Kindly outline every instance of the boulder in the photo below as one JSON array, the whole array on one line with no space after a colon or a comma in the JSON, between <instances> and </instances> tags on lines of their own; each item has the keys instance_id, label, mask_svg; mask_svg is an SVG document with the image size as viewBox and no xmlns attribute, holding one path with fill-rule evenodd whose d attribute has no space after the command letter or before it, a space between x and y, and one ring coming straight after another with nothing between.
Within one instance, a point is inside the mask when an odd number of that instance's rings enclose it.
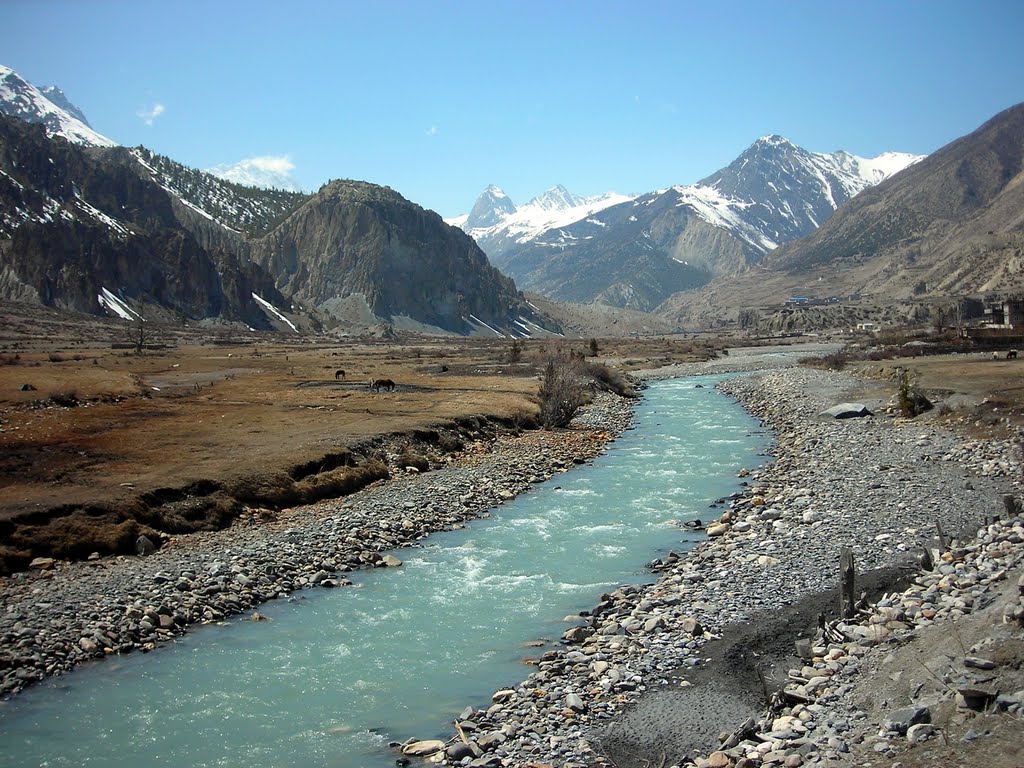
<instances>
[{"instance_id":1,"label":"boulder","mask_svg":"<svg viewBox=\"0 0 1024 768\"><path fill-rule=\"evenodd\" d=\"M445 742L436 739L432 740L415 741L402 747L402 754L412 756L427 756L445 749Z\"/></svg>"},{"instance_id":2,"label":"boulder","mask_svg":"<svg viewBox=\"0 0 1024 768\"><path fill-rule=\"evenodd\" d=\"M724 535L730 528L729 523L721 523L710 525L705 532L708 537L716 537Z\"/></svg>"},{"instance_id":3,"label":"boulder","mask_svg":"<svg viewBox=\"0 0 1024 768\"><path fill-rule=\"evenodd\" d=\"M566 707L574 712L581 713L585 712L587 708L580 696L574 693L568 693L565 699Z\"/></svg>"},{"instance_id":4,"label":"boulder","mask_svg":"<svg viewBox=\"0 0 1024 768\"><path fill-rule=\"evenodd\" d=\"M931 714L928 707L920 706L913 706L895 710L889 713L884 719L883 724L886 729L902 735L907 734L909 727L918 724L929 723L931 719Z\"/></svg>"},{"instance_id":5,"label":"boulder","mask_svg":"<svg viewBox=\"0 0 1024 768\"><path fill-rule=\"evenodd\" d=\"M836 419L841 419L873 416L872 412L862 403L843 402L823 411L818 415L823 416L827 416Z\"/></svg>"},{"instance_id":6,"label":"boulder","mask_svg":"<svg viewBox=\"0 0 1024 768\"><path fill-rule=\"evenodd\" d=\"M135 550L140 557L151 555L156 551L156 547L153 541L146 535L140 535L135 542Z\"/></svg>"},{"instance_id":7,"label":"boulder","mask_svg":"<svg viewBox=\"0 0 1024 768\"><path fill-rule=\"evenodd\" d=\"M680 627L686 632L692 636L703 636L704 632L704 629L698 620L690 617L680 620Z\"/></svg>"}]
</instances>

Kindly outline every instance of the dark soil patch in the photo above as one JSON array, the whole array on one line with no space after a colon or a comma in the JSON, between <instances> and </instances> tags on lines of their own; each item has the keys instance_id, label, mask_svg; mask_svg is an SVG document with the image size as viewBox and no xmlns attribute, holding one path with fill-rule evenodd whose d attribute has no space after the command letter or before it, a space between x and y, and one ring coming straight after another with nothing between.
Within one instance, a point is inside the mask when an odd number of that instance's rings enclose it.
<instances>
[{"instance_id":1,"label":"dark soil patch","mask_svg":"<svg viewBox=\"0 0 1024 768\"><path fill-rule=\"evenodd\" d=\"M755 615L749 622L725 627L721 639L708 642L701 650L702 664L677 668L665 686L650 691L613 721L596 740L617 768L646 768L684 763L688 757L706 755L719 747L719 734L737 729L748 717L760 718L766 707L765 687L769 693L782 688L789 668L802 665L794 650L796 640L814 638L820 614L832 619L838 611L839 587L802 598L792 605ZM857 589L873 601L883 593L905 589L914 575L909 569L892 567L857 575ZM689 687L679 687L683 680L690 682Z\"/></svg>"}]
</instances>

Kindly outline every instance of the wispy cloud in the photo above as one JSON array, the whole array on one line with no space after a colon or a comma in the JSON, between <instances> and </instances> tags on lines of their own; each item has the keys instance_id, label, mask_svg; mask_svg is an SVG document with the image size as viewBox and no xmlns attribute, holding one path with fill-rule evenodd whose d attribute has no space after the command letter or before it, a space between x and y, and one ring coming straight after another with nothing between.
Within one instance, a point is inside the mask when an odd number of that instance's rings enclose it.
<instances>
[{"instance_id":1,"label":"wispy cloud","mask_svg":"<svg viewBox=\"0 0 1024 768\"><path fill-rule=\"evenodd\" d=\"M294 170L295 166L288 155L266 155L244 159L241 164L245 164L256 169L272 173L287 174Z\"/></svg>"},{"instance_id":2,"label":"wispy cloud","mask_svg":"<svg viewBox=\"0 0 1024 768\"><path fill-rule=\"evenodd\" d=\"M292 174L296 166L287 155L264 155L247 158L235 163L219 165L206 170L214 175L243 185L301 191L301 187Z\"/></svg>"},{"instance_id":3,"label":"wispy cloud","mask_svg":"<svg viewBox=\"0 0 1024 768\"><path fill-rule=\"evenodd\" d=\"M430 136L435 136L439 133L437 125L433 125L425 130L425 135Z\"/></svg>"},{"instance_id":4,"label":"wispy cloud","mask_svg":"<svg viewBox=\"0 0 1024 768\"><path fill-rule=\"evenodd\" d=\"M137 111L137 116L143 121L145 125L149 126L153 125L155 120L165 112L165 106L157 101L151 108L142 108Z\"/></svg>"}]
</instances>

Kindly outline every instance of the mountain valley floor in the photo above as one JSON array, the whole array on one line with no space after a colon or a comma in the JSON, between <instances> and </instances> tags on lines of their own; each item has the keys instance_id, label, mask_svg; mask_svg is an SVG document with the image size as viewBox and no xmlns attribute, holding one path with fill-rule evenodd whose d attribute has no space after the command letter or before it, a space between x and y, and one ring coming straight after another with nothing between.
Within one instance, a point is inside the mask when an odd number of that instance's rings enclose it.
<instances>
[{"instance_id":1,"label":"mountain valley floor","mask_svg":"<svg viewBox=\"0 0 1024 768\"><path fill-rule=\"evenodd\" d=\"M772 463L751 473L751 489L727 507L730 528L663 570L656 585L612 595L591 639L568 645L537 668L585 694L581 703L550 692L550 683L532 676L471 718L504 758L505 764L667 766L703 752L696 765L740 766L751 754L716 752L718 734L741 726L724 717L701 730L702 745L677 743L681 727L697 729L692 712L717 694L709 681L731 677L748 698L753 674L728 668L737 657L727 644L702 676L694 670L716 651L704 641L775 635L756 609L779 610L781 593L805 621L833 598L835 542L855 541L859 569L906 568L921 541L929 546L936 518L957 542L914 594L882 582L892 593L844 631L863 642L831 642L795 675L785 672L786 652L773 638L762 647L772 683L799 681L810 703L768 723L771 748L743 765L992 765L1000 768L1021 765L1017 742L1024 688L1020 628L1001 619L1021 587L1021 519L982 528L982 538L971 541L983 518L998 513L999 493L1021 493L1019 374L1014 363L969 355L857 364L860 375L791 368L795 359L837 346L740 349L696 365L710 348L670 339L600 340L598 359L661 376L764 369L765 376L733 381L726 390L773 427L781 445ZM119 325L46 326L43 315L30 324L7 323L8 337L0 341L0 390L3 394L0 440L6 459L2 477L7 525L69 517L68 507L160 496L159 491L260 473L263 478L330 459L335 470L408 451L444 465L444 425L459 425L451 436L461 461L473 461L498 432L529 425L538 383L534 366L509 360L508 340L438 339L303 341L193 338L141 354L119 347ZM894 366L908 366L941 408L912 421L881 415L895 388L890 375ZM934 730L913 744L885 719L912 702L928 707ZM952 691L997 686L1005 708L982 712L954 705ZM879 416L834 423L817 416L822 407L850 398L865 401ZM265 511L268 528L284 528L316 507L257 510L242 530L257 530ZM27 583L6 582L13 594L43 583L75 585L59 562ZM998 669L985 674L962 668L965 657L987 657ZM103 558L101 570L132 571L137 558ZM366 382L382 376L396 381L395 391L373 391ZM188 556L187 536L160 557ZM546 735L542 749L522 722ZM576 752L587 741L607 756ZM401 482L430 482L427 475L402 475ZM819 595L810 608L796 601L804 594ZM839 685L812 676L827 668ZM737 621L748 625L748 634L730 635ZM696 617L701 631L676 626ZM606 683L612 705L598 693ZM561 342L582 350L585 340ZM657 681L669 684L667 703ZM804 746L818 736L818 751Z\"/></svg>"}]
</instances>

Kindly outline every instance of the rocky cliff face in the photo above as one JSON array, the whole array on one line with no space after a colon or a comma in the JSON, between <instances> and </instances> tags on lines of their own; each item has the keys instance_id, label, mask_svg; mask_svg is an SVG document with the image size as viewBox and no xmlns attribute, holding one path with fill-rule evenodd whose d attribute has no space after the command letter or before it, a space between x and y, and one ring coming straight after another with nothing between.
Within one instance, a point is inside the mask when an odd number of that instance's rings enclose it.
<instances>
[{"instance_id":1,"label":"rocky cliff face","mask_svg":"<svg viewBox=\"0 0 1024 768\"><path fill-rule=\"evenodd\" d=\"M270 233L252 244L252 258L276 277L278 290L316 306L327 315L335 314L340 301L361 299L372 314L395 322L427 325L462 334L486 325L496 329L511 329L521 315L529 319L534 315L511 280L494 269L470 237L443 222L438 215L413 204L389 188L356 181L333 181L324 187Z\"/></svg>"},{"instance_id":2,"label":"rocky cliff face","mask_svg":"<svg viewBox=\"0 0 1024 768\"><path fill-rule=\"evenodd\" d=\"M47 304L96 314L103 310L97 298L104 288L131 301L150 303L181 317L222 317L269 329L270 324L251 296L255 292L274 302L286 302L263 271L239 258L245 247L244 240L222 227L202 238L188 228L188 212L176 210L182 203L143 174L133 156L125 148L89 149L47 136L43 126L0 116L0 260L3 266L3 298L32 299Z\"/></svg>"}]
</instances>

